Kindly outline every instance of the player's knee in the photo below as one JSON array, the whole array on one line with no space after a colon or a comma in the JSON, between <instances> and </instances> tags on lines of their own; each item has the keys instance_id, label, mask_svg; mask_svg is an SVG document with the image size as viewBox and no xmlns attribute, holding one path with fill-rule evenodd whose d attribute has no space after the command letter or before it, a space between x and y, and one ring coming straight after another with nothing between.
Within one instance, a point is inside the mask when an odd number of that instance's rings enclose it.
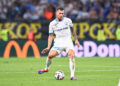
<instances>
[{"instance_id":1,"label":"player's knee","mask_svg":"<svg viewBox=\"0 0 120 86\"><path fill-rule=\"evenodd\" d=\"M48 58L52 59L54 57L59 54L56 52L58 51L51 50L48 55Z\"/></svg>"},{"instance_id":2,"label":"player's knee","mask_svg":"<svg viewBox=\"0 0 120 86\"><path fill-rule=\"evenodd\" d=\"M49 57L50 59L54 57L52 55L48 55L48 59Z\"/></svg>"},{"instance_id":3,"label":"player's knee","mask_svg":"<svg viewBox=\"0 0 120 86\"><path fill-rule=\"evenodd\" d=\"M49 54L48 57L49 58L51 59L55 56L53 54Z\"/></svg>"},{"instance_id":4,"label":"player's knee","mask_svg":"<svg viewBox=\"0 0 120 86\"><path fill-rule=\"evenodd\" d=\"M68 57L73 58L74 58L74 51L73 50L69 50L68 53Z\"/></svg>"},{"instance_id":5,"label":"player's knee","mask_svg":"<svg viewBox=\"0 0 120 86\"><path fill-rule=\"evenodd\" d=\"M68 53L68 57L73 58L74 58L74 53Z\"/></svg>"}]
</instances>

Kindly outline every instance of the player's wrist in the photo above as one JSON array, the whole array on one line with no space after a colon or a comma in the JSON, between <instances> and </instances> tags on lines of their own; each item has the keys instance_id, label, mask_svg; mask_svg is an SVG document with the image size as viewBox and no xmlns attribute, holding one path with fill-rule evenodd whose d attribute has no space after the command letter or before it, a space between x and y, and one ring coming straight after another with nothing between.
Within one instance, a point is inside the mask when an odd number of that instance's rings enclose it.
<instances>
[{"instance_id":1,"label":"player's wrist","mask_svg":"<svg viewBox=\"0 0 120 86\"><path fill-rule=\"evenodd\" d=\"M47 48L50 49L49 45Z\"/></svg>"}]
</instances>

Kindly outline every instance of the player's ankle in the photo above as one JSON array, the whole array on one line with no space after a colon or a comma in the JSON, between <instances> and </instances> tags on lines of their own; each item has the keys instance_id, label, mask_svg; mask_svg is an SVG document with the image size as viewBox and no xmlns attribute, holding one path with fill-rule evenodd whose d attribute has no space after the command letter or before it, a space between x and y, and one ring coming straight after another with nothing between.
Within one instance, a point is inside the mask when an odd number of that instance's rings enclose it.
<instances>
[{"instance_id":1,"label":"player's ankle","mask_svg":"<svg viewBox=\"0 0 120 86\"><path fill-rule=\"evenodd\" d=\"M75 76L71 76L71 78L75 78Z\"/></svg>"},{"instance_id":2,"label":"player's ankle","mask_svg":"<svg viewBox=\"0 0 120 86\"><path fill-rule=\"evenodd\" d=\"M50 71L48 70L50 69L46 68L43 70Z\"/></svg>"}]
</instances>

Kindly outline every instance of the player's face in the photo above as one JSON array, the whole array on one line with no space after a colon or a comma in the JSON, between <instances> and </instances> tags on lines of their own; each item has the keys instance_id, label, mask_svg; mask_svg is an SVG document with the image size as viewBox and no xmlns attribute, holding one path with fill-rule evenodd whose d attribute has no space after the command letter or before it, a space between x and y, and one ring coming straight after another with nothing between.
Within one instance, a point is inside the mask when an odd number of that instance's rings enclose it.
<instances>
[{"instance_id":1,"label":"player's face","mask_svg":"<svg viewBox=\"0 0 120 86\"><path fill-rule=\"evenodd\" d=\"M62 19L64 15L64 10L58 10L57 12L56 10L56 15L57 19L62 20Z\"/></svg>"}]
</instances>

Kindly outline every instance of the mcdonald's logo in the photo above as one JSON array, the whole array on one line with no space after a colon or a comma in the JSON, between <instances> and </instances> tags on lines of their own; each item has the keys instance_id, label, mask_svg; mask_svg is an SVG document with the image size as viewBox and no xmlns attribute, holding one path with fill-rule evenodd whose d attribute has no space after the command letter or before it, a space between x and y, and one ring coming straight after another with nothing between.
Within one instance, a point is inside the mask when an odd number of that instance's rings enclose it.
<instances>
[{"instance_id":1,"label":"mcdonald's logo","mask_svg":"<svg viewBox=\"0 0 120 86\"><path fill-rule=\"evenodd\" d=\"M40 58L40 55L39 50L36 44L34 43L36 42L31 41L27 41L24 45L22 50L19 45L16 41L12 40L13 41L10 41L7 45L5 49L4 53L3 57L4 55L4 58L9 58L11 49L13 45L15 48L16 54L18 58L26 58L27 56L27 54L29 46L31 46L32 47L35 58Z\"/></svg>"}]
</instances>

